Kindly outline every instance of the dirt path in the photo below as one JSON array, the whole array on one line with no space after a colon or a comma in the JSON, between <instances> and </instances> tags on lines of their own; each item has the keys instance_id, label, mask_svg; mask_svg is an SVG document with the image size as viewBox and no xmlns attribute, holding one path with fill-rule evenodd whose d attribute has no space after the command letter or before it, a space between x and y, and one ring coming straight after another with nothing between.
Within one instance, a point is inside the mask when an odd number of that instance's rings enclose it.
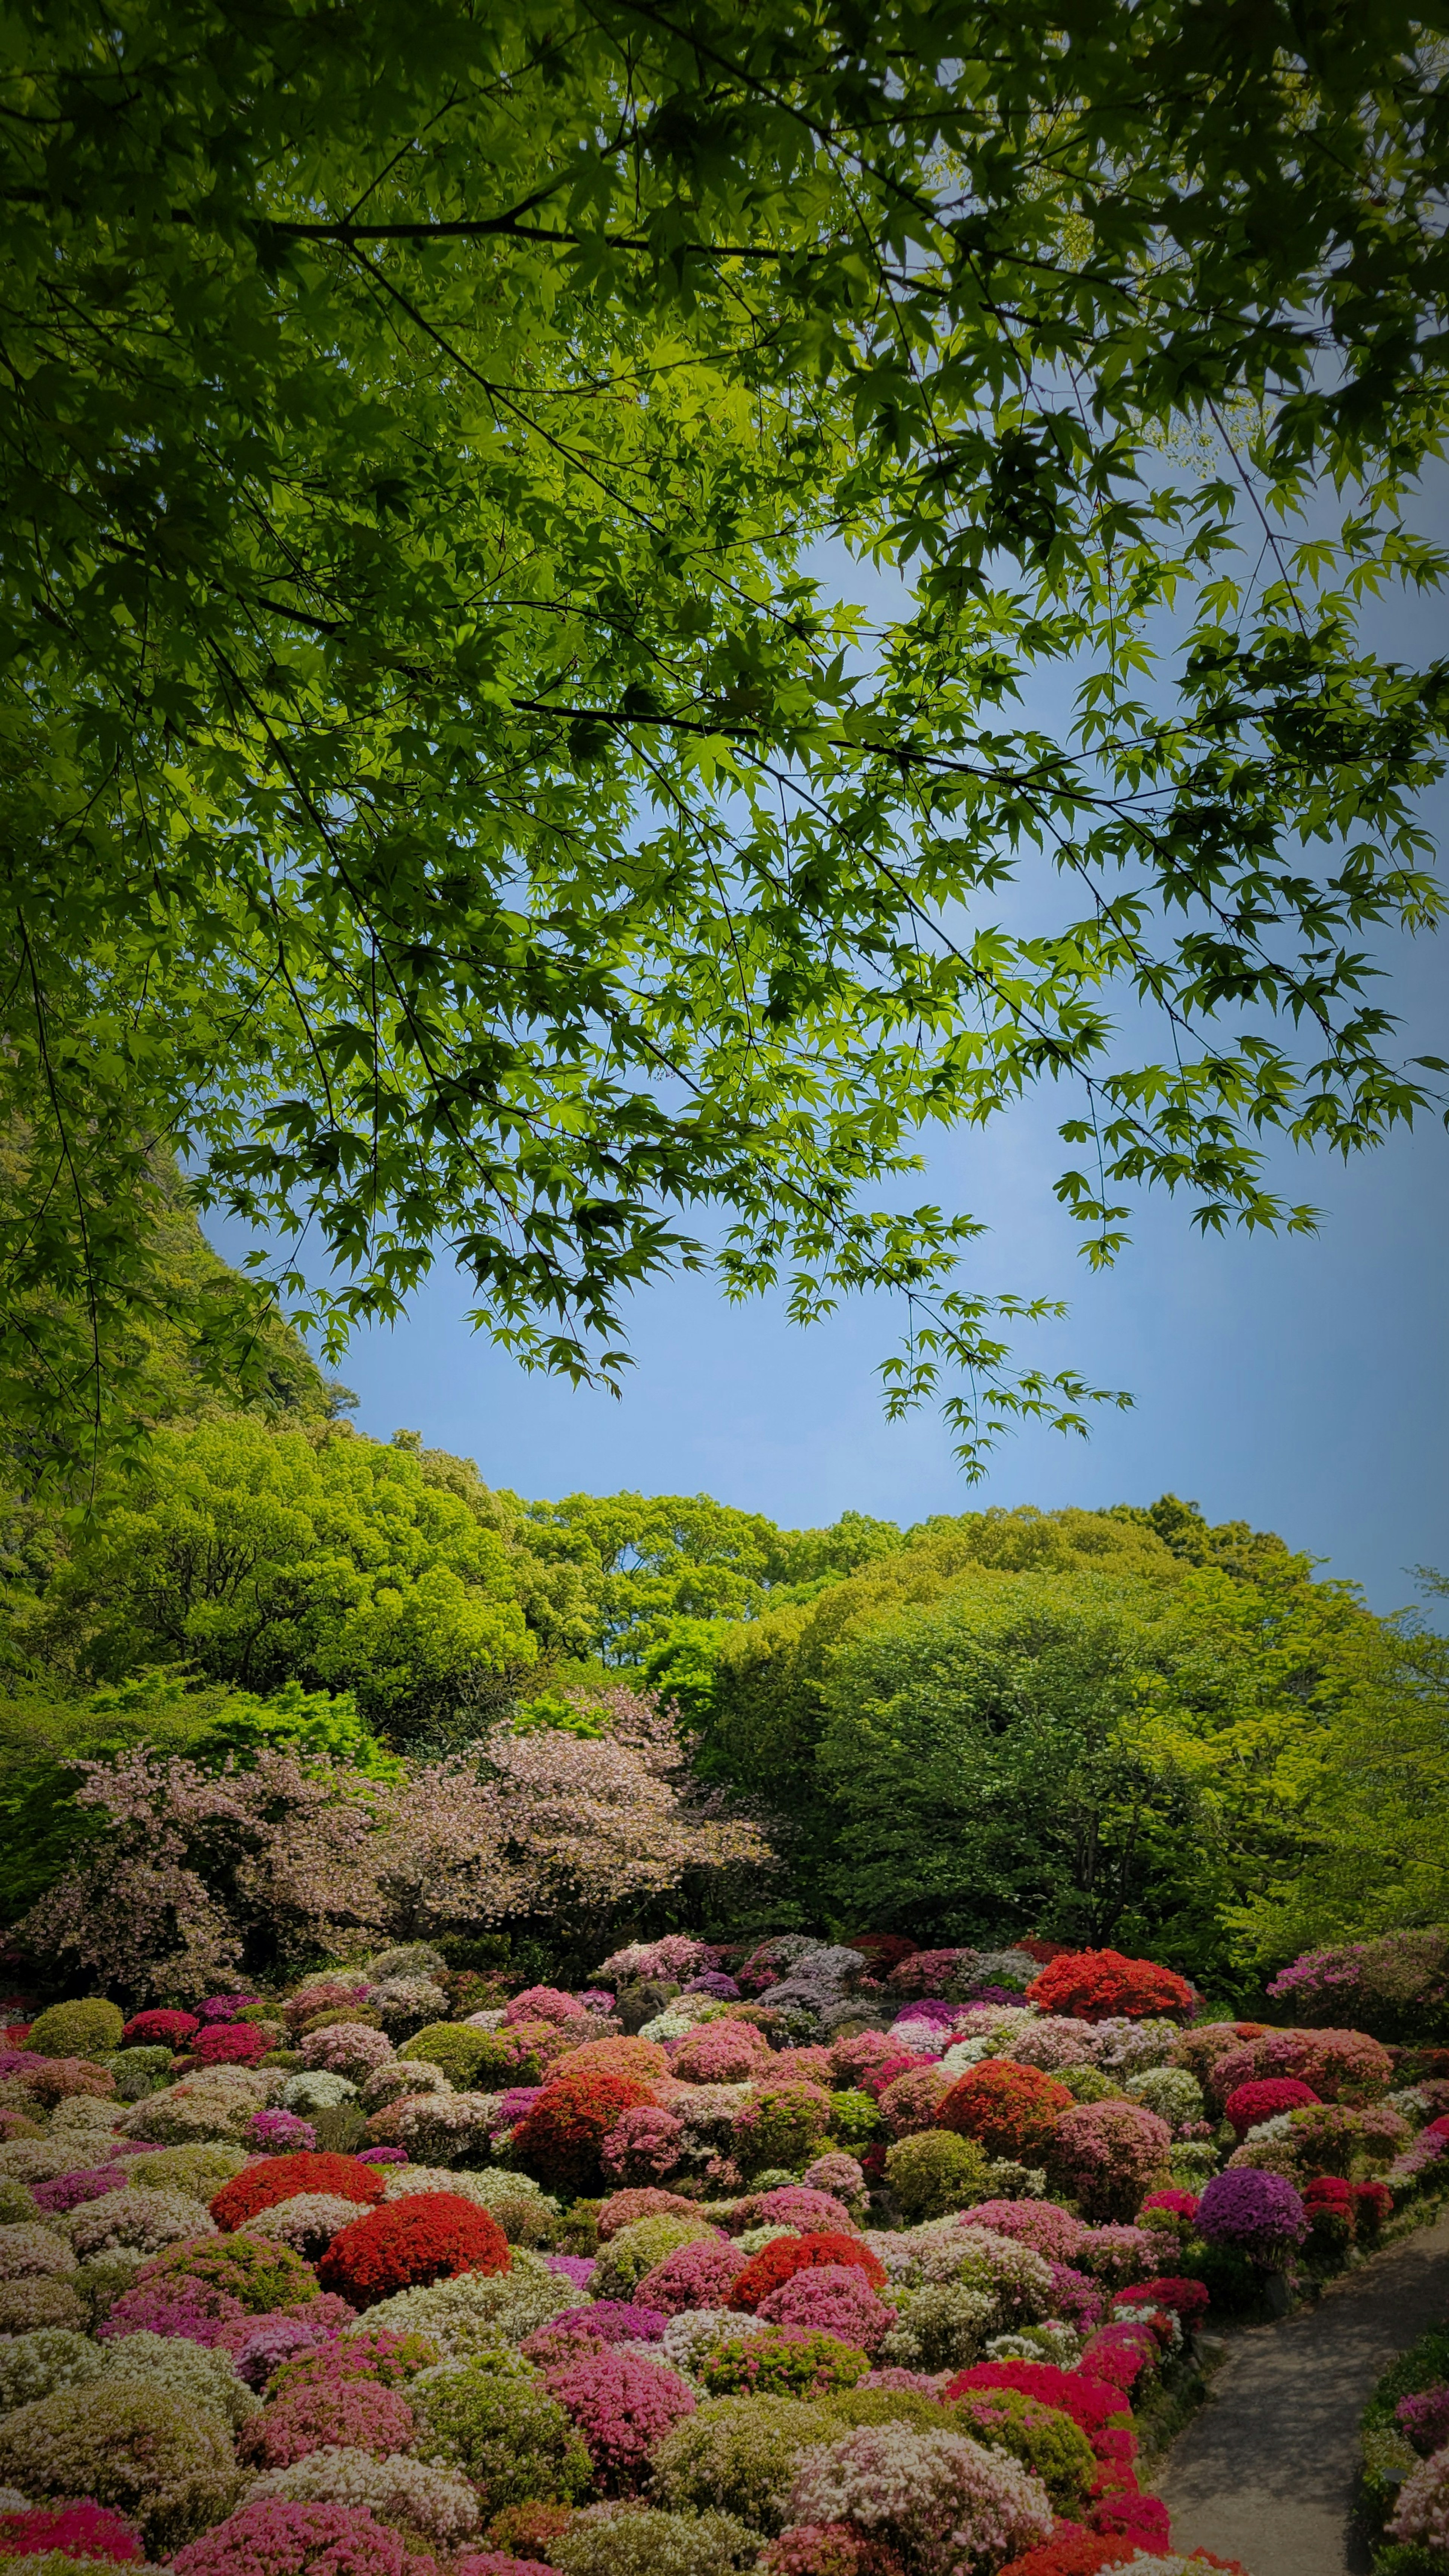
<instances>
[{"instance_id":1,"label":"dirt path","mask_svg":"<svg viewBox=\"0 0 1449 2576\"><path fill-rule=\"evenodd\" d=\"M1371 2562L1352 2526L1357 2420L1374 2383L1392 2358L1431 2326L1449 2318L1449 2216L1441 2219L1337 2282L1314 2309L1235 2336L1207 2403L1176 2443L1153 2481L1171 2513L1175 2548L1203 2547L1240 2560L1253 2576L1358 2576Z\"/></svg>"}]
</instances>

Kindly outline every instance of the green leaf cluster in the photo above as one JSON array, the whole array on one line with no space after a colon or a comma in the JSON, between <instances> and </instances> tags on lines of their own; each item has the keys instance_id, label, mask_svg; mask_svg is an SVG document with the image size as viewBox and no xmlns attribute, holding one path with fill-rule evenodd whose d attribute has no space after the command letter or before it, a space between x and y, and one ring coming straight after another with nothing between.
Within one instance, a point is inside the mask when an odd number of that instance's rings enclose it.
<instances>
[{"instance_id":1,"label":"green leaf cluster","mask_svg":"<svg viewBox=\"0 0 1449 2576\"><path fill-rule=\"evenodd\" d=\"M1373 940L1440 917L1418 800L1441 773L1446 677L1374 650L1363 609L1441 583L1444 552L1414 529L1416 479L1444 438L1444 121L1437 50L1404 0L1224 13L1178 1L734 9L702 0L680 21L613 0L393 0L241 11L207 0L58 0L5 12L6 369L0 401L0 1130L16 1142L0 1205L0 1408L74 1475L148 1407L137 1332L172 1333L202 1380L258 1390L276 1297L305 1313L333 1357L356 1321L397 1318L441 1251L474 1283L474 1318L525 1365L616 1383L627 1295L668 1267L712 1268L733 1298L781 1287L800 1323L867 1289L901 1304L888 1407L941 1398L969 1472L1013 1418L1078 1429L1110 1391L1016 1355L1012 1336L1056 1302L964 1268L981 1222L918 1196L922 1134L985 1125L1047 1079L1063 1087L1061 1199L1108 1263L1146 1186L1182 1194L1200 1227L1311 1225L1264 1173L1273 1137L1356 1151L1437 1102L1441 1061L1404 1062L1371 980ZM164 1258L175 1155L194 1195L281 1246L274 1271L195 1302ZM899 589L878 623L822 579L822 543Z\"/></svg>"}]
</instances>

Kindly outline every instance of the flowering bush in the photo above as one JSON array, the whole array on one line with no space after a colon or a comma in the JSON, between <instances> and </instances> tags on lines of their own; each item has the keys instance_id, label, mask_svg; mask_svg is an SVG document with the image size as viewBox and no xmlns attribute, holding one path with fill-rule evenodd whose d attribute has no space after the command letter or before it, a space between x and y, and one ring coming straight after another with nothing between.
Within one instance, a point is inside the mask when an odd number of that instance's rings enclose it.
<instances>
[{"instance_id":1,"label":"flowering bush","mask_svg":"<svg viewBox=\"0 0 1449 2576\"><path fill-rule=\"evenodd\" d=\"M753 2564L759 2538L732 2517L714 2512L685 2516L611 2505L583 2510L551 2546L554 2563L567 2576L731 2576L731 2570ZM467 2562L457 2576L470 2576Z\"/></svg>"},{"instance_id":2,"label":"flowering bush","mask_svg":"<svg viewBox=\"0 0 1449 2576\"><path fill-rule=\"evenodd\" d=\"M265 2032L254 2025L241 2023L222 2023L202 2028L190 2043L190 2052L197 2063L205 2067L254 2065L268 2051L271 2044Z\"/></svg>"},{"instance_id":3,"label":"flowering bush","mask_svg":"<svg viewBox=\"0 0 1449 2576\"><path fill-rule=\"evenodd\" d=\"M1213 2175L1204 2189L1197 2216L1198 2231L1210 2242L1231 2247L1267 2268L1280 2264L1307 2236L1308 2222L1300 2195L1286 2179L1269 2173L1240 2170Z\"/></svg>"},{"instance_id":4,"label":"flowering bush","mask_svg":"<svg viewBox=\"0 0 1449 2576\"><path fill-rule=\"evenodd\" d=\"M1117 2293L1117 2305L1169 2308L1179 2317L1185 2330L1193 2330L1202 2323L1209 2307L1209 2291L1199 2279L1183 2276L1156 2276L1149 2280L1126 2286Z\"/></svg>"},{"instance_id":5,"label":"flowering bush","mask_svg":"<svg viewBox=\"0 0 1449 2576\"><path fill-rule=\"evenodd\" d=\"M941 2126L938 2109L953 2089L954 2078L936 2065L924 2066L911 2059L905 2072L891 2073L889 2060L876 2070L875 2081L888 2076L879 2094L879 2110L894 2137L899 2138Z\"/></svg>"},{"instance_id":6,"label":"flowering bush","mask_svg":"<svg viewBox=\"0 0 1449 2576\"><path fill-rule=\"evenodd\" d=\"M1224 2113L1240 2141L1256 2125L1286 2111L1315 2104L1318 2098L1309 2086L1295 2078L1281 2077L1258 2079L1236 2086L1223 2105Z\"/></svg>"},{"instance_id":7,"label":"flowering bush","mask_svg":"<svg viewBox=\"0 0 1449 2576\"><path fill-rule=\"evenodd\" d=\"M175 2051L183 2048L201 2026L197 2017L182 2010L159 2008L140 2012L126 2022L120 2039L123 2046L163 2046Z\"/></svg>"},{"instance_id":8,"label":"flowering bush","mask_svg":"<svg viewBox=\"0 0 1449 2576\"><path fill-rule=\"evenodd\" d=\"M222 2421L207 2409L186 2403L164 2388L136 2378L112 2384L108 2378L63 2390L0 2419L0 2480L34 2496L85 2497L136 2519L152 2552L167 2552L225 2512L234 2498L237 2482L230 2438Z\"/></svg>"},{"instance_id":9,"label":"flowering bush","mask_svg":"<svg viewBox=\"0 0 1449 2576\"><path fill-rule=\"evenodd\" d=\"M406 2454L392 2453L379 2461L368 2452L331 2447L310 2453L288 2467L264 2472L255 2481L249 2493L257 2502L272 2498L295 2503L330 2503L365 2511L377 2520L447 2550L474 2533L479 2519L478 2494L459 2473ZM424 2576L413 2560L413 2576Z\"/></svg>"},{"instance_id":10,"label":"flowering bush","mask_svg":"<svg viewBox=\"0 0 1449 2576\"><path fill-rule=\"evenodd\" d=\"M945 2128L925 2129L897 2140L886 2153L884 2177L907 2224L940 2217L987 2197L991 2188L987 2151L972 2138Z\"/></svg>"},{"instance_id":11,"label":"flowering bush","mask_svg":"<svg viewBox=\"0 0 1449 2576\"><path fill-rule=\"evenodd\" d=\"M416 2427L413 2411L399 2392L362 2378L338 2384L318 2383L295 2390L272 2402L243 2428L237 2444L238 2460L262 2470L285 2467L315 2451L329 2447L365 2450L378 2459L411 2447Z\"/></svg>"},{"instance_id":12,"label":"flowering bush","mask_svg":"<svg viewBox=\"0 0 1449 2576\"><path fill-rule=\"evenodd\" d=\"M724 2239L712 2236L678 2247L638 2281L639 2304L673 2316L694 2308L724 2305L746 2262L741 2253Z\"/></svg>"},{"instance_id":13,"label":"flowering bush","mask_svg":"<svg viewBox=\"0 0 1449 2576\"><path fill-rule=\"evenodd\" d=\"M316 2128L312 2123L287 2110L278 2107L263 2110L253 2114L244 2134L246 2144L258 2153L271 2154L316 2151Z\"/></svg>"},{"instance_id":14,"label":"flowering bush","mask_svg":"<svg viewBox=\"0 0 1449 2576\"><path fill-rule=\"evenodd\" d=\"M529 2500L570 2503L587 2493L591 2478L590 2460L564 2407L526 2370L497 2352L425 2372L410 2392L419 2420L419 2448L422 2455L464 2472L477 2488L486 2510L494 2513Z\"/></svg>"},{"instance_id":15,"label":"flowering bush","mask_svg":"<svg viewBox=\"0 0 1449 2576\"><path fill-rule=\"evenodd\" d=\"M855 2156L832 2150L815 2159L806 2169L803 2179L805 2186L831 2198L844 2207L847 2217L866 2201L867 2187L863 2168Z\"/></svg>"},{"instance_id":16,"label":"flowering bush","mask_svg":"<svg viewBox=\"0 0 1449 2576\"><path fill-rule=\"evenodd\" d=\"M124 2186L128 2177L119 2164L95 2168L80 2168L35 2184L29 2196L35 2209L49 2215L62 2214Z\"/></svg>"},{"instance_id":17,"label":"flowering bush","mask_svg":"<svg viewBox=\"0 0 1449 2576\"><path fill-rule=\"evenodd\" d=\"M774 2534L791 2518L786 2504L800 2455L834 2437L838 2425L823 2405L788 2398L755 2395L709 2399L664 2437L654 2455L654 2490L665 2507L679 2512L719 2510L738 2517L755 2531Z\"/></svg>"},{"instance_id":18,"label":"flowering bush","mask_svg":"<svg viewBox=\"0 0 1449 2576\"><path fill-rule=\"evenodd\" d=\"M0 2226L0 2281L14 2281L72 2272L76 2267L76 2257L70 2243L47 2226L38 2222Z\"/></svg>"},{"instance_id":19,"label":"flowering bush","mask_svg":"<svg viewBox=\"0 0 1449 2576\"><path fill-rule=\"evenodd\" d=\"M768 2072L772 2058L764 2033L751 2024L728 2018L702 2024L681 2043L672 2060L673 2072L682 2080L694 2083L718 2083L748 2080Z\"/></svg>"},{"instance_id":20,"label":"flowering bush","mask_svg":"<svg viewBox=\"0 0 1449 2576\"><path fill-rule=\"evenodd\" d=\"M733 2283L728 2304L735 2309L755 2311L769 2295L801 2271L816 2267L843 2265L859 2270L873 2289L885 2286L886 2272L878 2257L857 2237L819 2232L808 2235L777 2238L749 2259Z\"/></svg>"},{"instance_id":21,"label":"flowering bush","mask_svg":"<svg viewBox=\"0 0 1449 2576\"><path fill-rule=\"evenodd\" d=\"M184 2194L153 2190L134 2185L79 2205L66 2217L63 2228L79 2260L84 2261L125 2246L148 2255L169 2244L216 2235L215 2227L204 2207Z\"/></svg>"},{"instance_id":22,"label":"flowering bush","mask_svg":"<svg viewBox=\"0 0 1449 2576\"><path fill-rule=\"evenodd\" d=\"M868 2353L832 2335L787 2327L774 2332L730 2337L713 2345L702 2361L699 2376L711 2396L758 2392L806 2398L857 2384L868 2368Z\"/></svg>"},{"instance_id":23,"label":"flowering bush","mask_svg":"<svg viewBox=\"0 0 1449 2576\"><path fill-rule=\"evenodd\" d=\"M1095 2449L1111 2418L1122 2411L1123 2400L1119 2389L1080 2370L1067 2371L1047 2363L1017 2359L978 2363L952 2377L943 2393L948 2401L958 2399L974 2389L1014 2389L1064 2413L1086 2434Z\"/></svg>"},{"instance_id":24,"label":"flowering bush","mask_svg":"<svg viewBox=\"0 0 1449 2576\"><path fill-rule=\"evenodd\" d=\"M760 2301L756 2314L768 2324L799 2333L828 2335L871 2354L883 2344L895 2321L893 2310L878 2299L859 2270L834 2263L798 2272Z\"/></svg>"},{"instance_id":25,"label":"flowering bush","mask_svg":"<svg viewBox=\"0 0 1449 2576\"><path fill-rule=\"evenodd\" d=\"M288 2247L310 2261L319 2259L333 2239L358 2216L358 2204L335 2194L303 2194L273 2207L266 2215L265 2223L268 2241Z\"/></svg>"},{"instance_id":26,"label":"flowering bush","mask_svg":"<svg viewBox=\"0 0 1449 2576\"><path fill-rule=\"evenodd\" d=\"M691 2203L687 2215L664 2214L643 2218L615 2232L601 2250L590 2286L595 2297L628 2298L635 2295L645 2277L653 2274L673 2252L692 2244L720 2244L719 2234ZM737 2270L743 2258L736 2257Z\"/></svg>"},{"instance_id":27,"label":"flowering bush","mask_svg":"<svg viewBox=\"0 0 1449 2576\"><path fill-rule=\"evenodd\" d=\"M359 2083L395 2056L392 2042L382 2030L363 2022L332 2022L306 2032L301 2038L299 2051L304 2069L340 2073Z\"/></svg>"},{"instance_id":28,"label":"flowering bush","mask_svg":"<svg viewBox=\"0 0 1449 2576\"><path fill-rule=\"evenodd\" d=\"M1394 2419L1413 2449L1423 2458L1431 2457L1449 2442L1449 2386L1441 2385L1428 2390L1410 2394L1400 2399L1394 2410Z\"/></svg>"},{"instance_id":29,"label":"flowering bush","mask_svg":"<svg viewBox=\"0 0 1449 2576\"><path fill-rule=\"evenodd\" d=\"M1196 2008L1197 1998L1192 1987L1179 1975L1150 1961L1133 1959L1110 1949L1063 1954L1046 1965L1026 1989L1027 1999L1045 2014L1058 2014L1096 2023L1109 2018L1188 2017Z\"/></svg>"},{"instance_id":30,"label":"flowering bush","mask_svg":"<svg viewBox=\"0 0 1449 2576\"><path fill-rule=\"evenodd\" d=\"M1087 2232L1081 2221L1051 2201L998 2199L981 2202L962 2214L963 2226L986 2228L995 2234L1019 2240L1047 2260L1070 2264L1077 2262L1080 2246Z\"/></svg>"},{"instance_id":31,"label":"flowering bush","mask_svg":"<svg viewBox=\"0 0 1449 2576\"><path fill-rule=\"evenodd\" d=\"M602 2142L599 2159L609 2180L621 2183L646 2183L670 2172L680 2160L684 2136L683 2124L668 2111L650 2104L626 2111Z\"/></svg>"},{"instance_id":32,"label":"flowering bush","mask_svg":"<svg viewBox=\"0 0 1449 2576\"><path fill-rule=\"evenodd\" d=\"M995 2388L970 2390L956 2404L961 2432L989 2447L1004 2449L1043 2483L1057 2515L1081 2513L1088 2500L1096 2466L1090 2442L1067 2415L1015 2390Z\"/></svg>"},{"instance_id":33,"label":"flowering bush","mask_svg":"<svg viewBox=\"0 0 1449 2576\"><path fill-rule=\"evenodd\" d=\"M105 2355L88 2336L62 2328L41 2328L0 2342L0 2411L7 2412L51 2394L58 2388L78 2384L100 2375L106 2364Z\"/></svg>"},{"instance_id":34,"label":"flowering bush","mask_svg":"<svg viewBox=\"0 0 1449 2576\"><path fill-rule=\"evenodd\" d=\"M1391 2538L1438 2552L1449 2549L1449 2454L1441 2450L1416 2469L1402 2485L1396 2510L1387 2527Z\"/></svg>"},{"instance_id":35,"label":"flowering bush","mask_svg":"<svg viewBox=\"0 0 1449 2576\"><path fill-rule=\"evenodd\" d=\"M34 2507L21 2511L0 2512L0 2558L10 2554L29 2558L53 2551L81 2561L136 2562L145 2554L139 2530L124 2517L86 2500L50 2507Z\"/></svg>"},{"instance_id":36,"label":"flowering bush","mask_svg":"<svg viewBox=\"0 0 1449 2576\"><path fill-rule=\"evenodd\" d=\"M640 2079L587 2070L580 2074L562 2073L542 2088L537 2099L513 2132L512 2149L519 2162L550 2188L582 2193L598 2182L602 2143L624 2113L651 2104L650 2087Z\"/></svg>"},{"instance_id":37,"label":"flowering bush","mask_svg":"<svg viewBox=\"0 0 1449 2576\"><path fill-rule=\"evenodd\" d=\"M937 2106L935 2125L941 2129L958 2131L975 2139L992 2156L1039 2163L1048 2150L1058 2117L1072 2109L1072 2096L1063 2085L1036 2067L1018 2065L1011 2060L988 2058L973 2066L955 2082Z\"/></svg>"},{"instance_id":38,"label":"flowering bush","mask_svg":"<svg viewBox=\"0 0 1449 2576\"><path fill-rule=\"evenodd\" d=\"M1172 2135L1165 2122L1147 2108L1125 2101L1101 2101L1069 2108L1057 2122L1051 2140L1051 2162L1088 2216L1106 2219L1132 2216L1149 2186L1164 2175Z\"/></svg>"},{"instance_id":39,"label":"flowering bush","mask_svg":"<svg viewBox=\"0 0 1449 2576\"><path fill-rule=\"evenodd\" d=\"M708 1945L682 1934L671 1934L651 1943L634 1943L618 1950L603 1962L594 1973L606 1984L615 1985L623 1981L660 1980L673 1981L692 1976L712 1964L715 1954Z\"/></svg>"},{"instance_id":40,"label":"flowering bush","mask_svg":"<svg viewBox=\"0 0 1449 2576\"><path fill-rule=\"evenodd\" d=\"M680 2194L648 2187L639 2187L612 2192L598 2204L597 2221L600 2240L605 2244L624 2229L647 2217L671 2215L692 2219L697 2216L697 2204Z\"/></svg>"},{"instance_id":41,"label":"flowering bush","mask_svg":"<svg viewBox=\"0 0 1449 2576\"><path fill-rule=\"evenodd\" d=\"M368 2511L327 2503L296 2503L267 2500L250 2503L180 2552L174 2562L175 2576L413 2576L419 2565L396 2532L381 2526Z\"/></svg>"},{"instance_id":42,"label":"flowering bush","mask_svg":"<svg viewBox=\"0 0 1449 2576\"><path fill-rule=\"evenodd\" d=\"M571 2046L555 2061L557 2074L577 2075L593 2070L635 2078L649 2084L670 2076L670 2061L662 2045L638 2035L616 2034ZM506 2039L513 2039L514 2033L500 2034Z\"/></svg>"},{"instance_id":43,"label":"flowering bush","mask_svg":"<svg viewBox=\"0 0 1449 2576\"><path fill-rule=\"evenodd\" d=\"M732 2139L734 2152L743 2169L753 2172L776 2167L799 2168L809 2161L830 2129L831 2097L821 2086L802 2080L758 2086L753 2099L742 2108L733 2124Z\"/></svg>"},{"instance_id":44,"label":"flowering bush","mask_svg":"<svg viewBox=\"0 0 1449 2576\"><path fill-rule=\"evenodd\" d=\"M364 2308L400 2290L423 2286L467 2272L507 2273L511 2259L509 2245L494 2217L471 2202L453 2194L421 2193L371 2210L335 2235L317 2269L323 2285Z\"/></svg>"},{"instance_id":45,"label":"flowering bush","mask_svg":"<svg viewBox=\"0 0 1449 2576\"><path fill-rule=\"evenodd\" d=\"M1301 1955L1275 1977L1265 1990L1273 2000L1287 2004L1296 2019L1307 2024L1348 2020L1386 2039L1418 2039L1443 2025L1449 1997L1449 1939L1442 1930L1392 1932L1367 1941L1331 1947Z\"/></svg>"},{"instance_id":46,"label":"flowering bush","mask_svg":"<svg viewBox=\"0 0 1449 2576\"><path fill-rule=\"evenodd\" d=\"M304 2193L332 2193L369 2207L382 2201L385 2187L381 2175L355 2157L326 2153L283 2153L251 2165L222 2186L209 2203L211 2216L220 2228L230 2231L245 2227L272 2207Z\"/></svg>"},{"instance_id":47,"label":"flowering bush","mask_svg":"<svg viewBox=\"0 0 1449 2576\"><path fill-rule=\"evenodd\" d=\"M902 2544L924 2576L946 2576L965 2560L990 2563L1048 2536L1055 2518L1043 2484L1013 2461L959 2433L916 2432L902 2424L862 2426L802 2460L790 2487L789 2506L791 2522L816 2525L842 2522Z\"/></svg>"},{"instance_id":48,"label":"flowering bush","mask_svg":"<svg viewBox=\"0 0 1449 2576\"><path fill-rule=\"evenodd\" d=\"M1240 2043L1236 2049L1219 2057L1212 2067L1206 2088L1214 2101L1222 2103L1237 2085L1251 2080L1279 2076L1292 2077L1308 2085L1321 2101L1368 2100L1388 2089L1393 2079L1393 2065L1387 2050L1367 2034L1354 2030L1317 2029L1296 2031L1267 2031Z\"/></svg>"},{"instance_id":49,"label":"flowering bush","mask_svg":"<svg viewBox=\"0 0 1449 2576\"><path fill-rule=\"evenodd\" d=\"M645 2475L651 2453L672 2428L695 2410L696 2398L684 2380L665 2366L620 2353L606 2352L567 2364L548 2372L546 2385L574 2422L594 2464L595 2473L615 2492L630 2492Z\"/></svg>"}]
</instances>

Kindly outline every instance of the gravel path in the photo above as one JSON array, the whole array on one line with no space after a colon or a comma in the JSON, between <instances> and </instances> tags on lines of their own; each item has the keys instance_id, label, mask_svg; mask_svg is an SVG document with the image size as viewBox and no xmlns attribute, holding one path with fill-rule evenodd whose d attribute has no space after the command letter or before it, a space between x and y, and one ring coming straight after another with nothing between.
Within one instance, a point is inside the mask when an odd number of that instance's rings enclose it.
<instances>
[{"instance_id":1,"label":"gravel path","mask_svg":"<svg viewBox=\"0 0 1449 2576\"><path fill-rule=\"evenodd\" d=\"M1392 2358L1449 2313L1449 2217L1449 2213L1334 2284L1315 2308L1234 2336L1207 2403L1176 2442L1157 2474L1156 2489L1170 2510L1176 2549L1203 2547L1240 2560L1253 2576L1360 2576L1371 2560L1352 2523L1357 2421L1373 2385Z\"/></svg>"}]
</instances>

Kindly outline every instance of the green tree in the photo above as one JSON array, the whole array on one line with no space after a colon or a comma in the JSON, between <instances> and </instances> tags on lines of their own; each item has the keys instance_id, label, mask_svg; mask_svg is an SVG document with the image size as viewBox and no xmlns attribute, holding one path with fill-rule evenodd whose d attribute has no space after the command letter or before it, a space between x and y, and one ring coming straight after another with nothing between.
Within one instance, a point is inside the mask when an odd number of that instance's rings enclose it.
<instances>
[{"instance_id":1,"label":"green tree","mask_svg":"<svg viewBox=\"0 0 1449 2576\"><path fill-rule=\"evenodd\" d=\"M210 1679L269 1694L290 1680L309 1690L349 1690L369 1725L400 1742L481 1726L479 1714L505 1705L537 1654L512 1582L507 1551L456 1497L426 1482L415 1456L336 1427L310 1437L239 1418L156 1435L138 1472L107 1484L92 1512L80 1520L38 1620L38 1643L82 1673L119 1681L145 1665L169 1660Z\"/></svg>"},{"instance_id":2,"label":"green tree","mask_svg":"<svg viewBox=\"0 0 1449 2576\"><path fill-rule=\"evenodd\" d=\"M1417 800L1440 766L1445 679L1376 654L1359 629L1364 598L1440 582L1443 554L1413 532L1413 483L1444 428L1439 57L1402 0L1241 10L1107 0L1093 10L693 5L682 21L618 0L414 0L238 13L217 0L15 0L5 19L6 378L0 399L2 1126L27 1141L4 1204L0 1405L84 1459L130 1396L121 1359L138 1312L167 1317L218 1383L250 1365L266 1294L197 1312L159 1260L170 1143L200 1198L291 1241L279 1278L338 1346L356 1317L396 1317L442 1245L477 1284L476 1319L527 1365L614 1380L625 1296L667 1265L714 1266L733 1297L782 1283L802 1323L856 1289L898 1291L908 1325L886 1382L895 1409L942 1391L968 1468L1013 1413L1079 1428L1100 1389L1015 1360L1009 1335L1045 1302L959 1270L978 1222L915 1198L921 1127L982 1124L1047 1076L1066 1087L1064 1199L1097 1262L1113 1259L1139 1186L1184 1192L1202 1226L1309 1224L1263 1177L1271 1132L1353 1151L1426 1106L1436 1059L1405 1066L1366 983L1365 941L1438 918ZM902 578L901 610L880 629L820 584L821 539ZM1044 859L1068 889L1056 916L1013 930L1007 889Z\"/></svg>"}]
</instances>

